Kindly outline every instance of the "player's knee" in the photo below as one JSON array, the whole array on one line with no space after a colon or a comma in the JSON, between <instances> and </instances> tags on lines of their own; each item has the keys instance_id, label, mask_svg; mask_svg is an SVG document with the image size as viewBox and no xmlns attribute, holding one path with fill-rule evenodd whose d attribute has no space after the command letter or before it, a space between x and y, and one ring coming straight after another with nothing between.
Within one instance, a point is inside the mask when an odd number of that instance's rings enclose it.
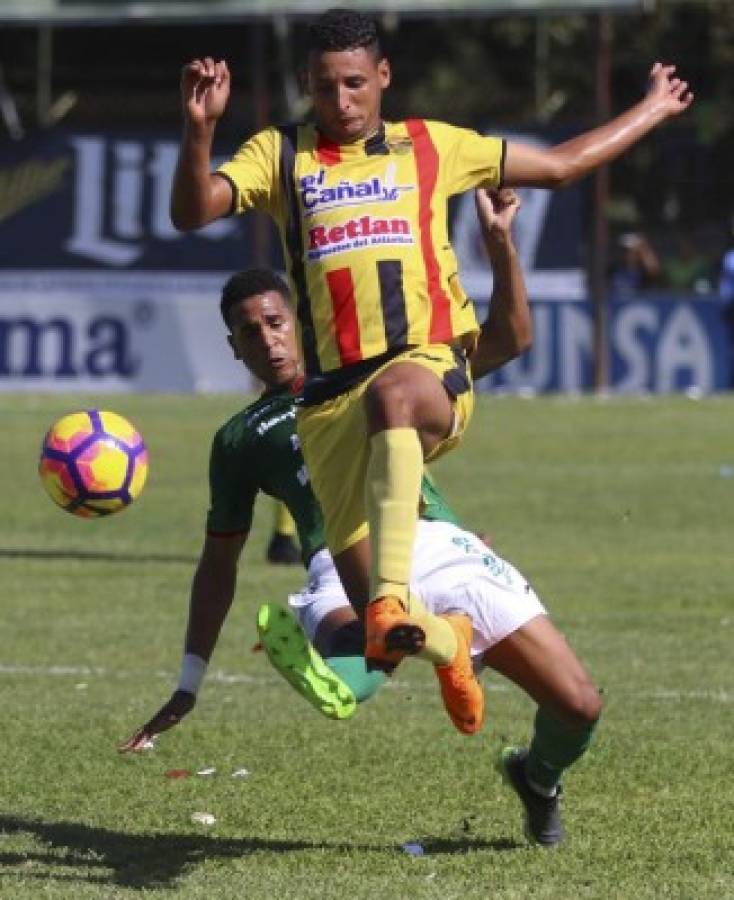
<instances>
[{"instance_id":1,"label":"player's knee","mask_svg":"<svg viewBox=\"0 0 734 900\"><path fill-rule=\"evenodd\" d=\"M585 724L589 726L593 725L599 718L601 714L603 706L603 701L600 693L594 685L588 684L586 688L584 698L583 713Z\"/></svg>"},{"instance_id":2,"label":"player's knee","mask_svg":"<svg viewBox=\"0 0 734 900\"><path fill-rule=\"evenodd\" d=\"M581 729L589 728L597 721L601 714L602 708L602 699L600 693L591 682L586 681L575 684L572 690L568 691L564 701L563 718L568 724Z\"/></svg>"},{"instance_id":3,"label":"player's knee","mask_svg":"<svg viewBox=\"0 0 734 900\"><path fill-rule=\"evenodd\" d=\"M373 381L365 392L364 401L369 430L373 432L392 427L408 426L412 423L413 399L411 391L402 378L394 377L392 373L388 371Z\"/></svg>"}]
</instances>

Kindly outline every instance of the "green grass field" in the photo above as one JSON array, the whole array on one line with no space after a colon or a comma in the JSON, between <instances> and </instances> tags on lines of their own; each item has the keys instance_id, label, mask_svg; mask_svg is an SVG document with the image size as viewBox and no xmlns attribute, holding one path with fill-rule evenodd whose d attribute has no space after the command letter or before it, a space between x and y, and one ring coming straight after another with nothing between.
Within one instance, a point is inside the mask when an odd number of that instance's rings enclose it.
<instances>
[{"instance_id":1,"label":"green grass field","mask_svg":"<svg viewBox=\"0 0 734 900\"><path fill-rule=\"evenodd\" d=\"M482 399L465 445L436 467L437 478L469 527L490 531L496 548L528 575L604 691L607 705L594 748L566 780L565 813L569 842L557 852L528 849L523 840L520 808L493 768L502 743L527 741L533 709L528 699L496 676L485 676L489 712L484 732L473 739L458 735L445 717L430 668L414 661L348 724L322 720L255 653L254 611L261 600L279 600L303 581L299 570L268 567L263 561L271 508L263 502L241 570L238 596L194 713L145 755L120 757L114 747L168 698L178 671L191 577L203 534L209 440L216 426L238 407L238 398L86 397L82 404L108 407L131 417L146 437L152 458L148 485L134 508L101 521L80 521L56 509L40 489L35 470L41 436L52 420L80 404L78 398L1 396L3 520L0 526L2 745L0 760L0 898L442 898L734 898L734 715L734 398L641 400ZM168 780L166 770L216 767L213 776ZM407 842L420 842L426 854L416 859L401 848ZM212 813L213 827L192 823L194 812Z\"/></svg>"}]
</instances>

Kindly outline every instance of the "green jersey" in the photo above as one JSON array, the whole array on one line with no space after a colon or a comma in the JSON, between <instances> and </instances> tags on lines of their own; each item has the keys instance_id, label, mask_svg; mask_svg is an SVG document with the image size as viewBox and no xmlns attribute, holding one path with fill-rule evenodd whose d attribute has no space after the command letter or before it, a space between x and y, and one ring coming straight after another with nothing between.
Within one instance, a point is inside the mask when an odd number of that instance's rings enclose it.
<instances>
[{"instance_id":1,"label":"green jersey","mask_svg":"<svg viewBox=\"0 0 734 900\"><path fill-rule=\"evenodd\" d=\"M248 532L251 527L255 500L260 491L283 501L295 522L306 566L314 553L325 546L322 513L311 488L296 429L296 412L295 399L289 391L281 389L269 392L228 420L217 432L212 443L209 468L210 506L207 518L207 534L222 535ZM420 508L421 517L457 524L457 520L430 479L423 477Z\"/></svg>"}]
</instances>

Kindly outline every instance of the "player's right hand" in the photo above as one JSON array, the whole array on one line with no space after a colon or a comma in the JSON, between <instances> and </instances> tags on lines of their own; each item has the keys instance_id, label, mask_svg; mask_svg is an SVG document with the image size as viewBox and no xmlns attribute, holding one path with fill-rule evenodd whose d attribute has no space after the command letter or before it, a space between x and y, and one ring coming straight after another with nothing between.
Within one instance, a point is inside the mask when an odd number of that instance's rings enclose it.
<instances>
[{"instance_id":1,"label":"player's right hand","mask_svg":"<svg viewBox=\"0 0 734 900\"><path fill-rule=\"evenodd\" d=\"M216 62L210 57L195 59L183 67L181 75L181 96L184 113L191 123L198 125L213 124L221 117L228 101L231 81L228 67L224 60Z\"/></svg>"},{"instance_id":2,"label":"player's right hand","mask_svg":"<svg viewBox=\"0 0 734 900\"><path fill-rule=\"evenodd\" d=\"M122 753L143 751L146 745L154 736L175 726L192 710L196 702L195 695L185 691L177 690L168 701L143 727L139 729L129 738L118 747L118 751Z\"/></svg>"},{"instance_id":3,"label":"player's right hand","mask_svg":"<svg viewBox=\"0 0 734 900\"><path fill-rule=\"evenodd\" d=\"M509 234L512 223L522 204L518 194L510 188L490 189L479 187L475 192L475 202L479 221L483 231L486 235Z\"/></svg>"}]
</instances>

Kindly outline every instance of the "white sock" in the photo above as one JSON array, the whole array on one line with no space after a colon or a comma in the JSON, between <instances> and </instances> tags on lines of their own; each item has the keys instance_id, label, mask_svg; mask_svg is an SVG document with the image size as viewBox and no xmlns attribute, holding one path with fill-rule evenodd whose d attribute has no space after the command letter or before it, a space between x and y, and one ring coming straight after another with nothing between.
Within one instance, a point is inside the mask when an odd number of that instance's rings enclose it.
<instances>
[{"instance_id":1,"label":"white sock","mask_svg":"<svg viewBox=\"0 0 734 900\"><path fill-rule=\"evenodd\" d=\"M558 792L558 784L552 788L546 788L537 784L528 777L526 771L525 777L529 786L534 792L543 797L550 799L556 796Z\"/></svg>"}]
</instances>

